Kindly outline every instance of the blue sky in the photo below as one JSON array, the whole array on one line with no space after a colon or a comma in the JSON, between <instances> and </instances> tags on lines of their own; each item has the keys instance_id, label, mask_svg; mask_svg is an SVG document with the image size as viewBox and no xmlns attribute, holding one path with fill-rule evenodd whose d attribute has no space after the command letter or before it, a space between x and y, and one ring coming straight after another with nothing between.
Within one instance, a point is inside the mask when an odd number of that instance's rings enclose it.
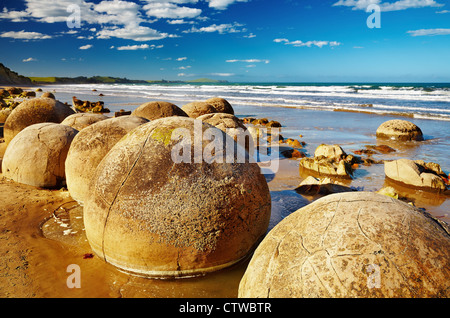
<instances>
[{"instance_id":1,"label":"blue sky","mask_svg":"<svg viewBox=\"0 0 450 318\"><path fill-rule=\"evenodd\" d=\"M190 80L203 77L240 82L450 82L450 0L333 0L329 1L309 0L46 0L1 0L0 5L0 62L18 73L29 76L91 76L98 75L150 80ZM379 22L380 27L370 28L367 23L368 17L371 22Z\"/></svg>"}]
</instances>

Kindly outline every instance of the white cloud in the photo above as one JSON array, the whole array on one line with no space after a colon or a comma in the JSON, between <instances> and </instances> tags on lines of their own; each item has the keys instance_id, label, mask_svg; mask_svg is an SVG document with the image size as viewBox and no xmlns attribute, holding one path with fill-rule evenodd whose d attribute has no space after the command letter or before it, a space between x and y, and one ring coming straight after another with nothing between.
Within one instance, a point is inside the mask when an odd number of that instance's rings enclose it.
<instances>
[{"instance_id":1,"label":"white cloud","mask_svg":"<svg viewBox=\"0 0 450 318\"><path fill-rule=\"evenodd\" d=\"M438 11L435 13L442 14L450 13L450 10L440 10L442 11Z\"/></svg>"},{"instance_id":2,"label":"white cloud","mask_svg":"<svg viewBox=\"0 0 450 318\"><path fill-rule=\"evenodd\" d=\"M236 2L247 2L247 0L207 0L205 1L209 2L209 7L220 10L224 10L225 9L230 5Z\"/></svg>"},{"instance_id":3,"label":"white cloud","mask_svg":"<svg viewBox=\"0 0 450 318\"><path fill-rule=\"evenodd\" d=\"M227 77L236 75L233 73L212 73L208 75L216 76Z\"/></svg>"},{"instance_id":4,"label":"white cloud","mask_svg":"<svg viewBox=\"0 0 450 318\"><path fill-rule=\"evenodd\" d=\"M147 44L143 44L139 45L130 45L117 47L117 50L140 50L149 49L150 46Z\"/></svg>"},{"instance_id":5,"label":"white cloud","mask_svg":"<svg viewBox=\"0 0 450 318\"><path fill-rule=\"evenodd\" d=\"M208 33L217 32L221 34L228 33L232 33L245 32L246 30L245 28L241 29L238 28L243 26L243 25L236 22L232 23L234 24L222 24L218 25L214 24L206 27L203 27L199 28L193 27L189 30L186 30L182 32L185 33Z\"/></svg>"},{"instance_id":6,"label":"white cloud","mask_svg":"<svg viewBox=\"0 0 450 318\"><path fill-rule=\"evenodd\" d=\"M178 24L193 24L196 22L194 21L187 21L183 19L179 19L175 20L167 20L168 23L173 25Z\"/></svg>"},{"instance_id":7,"label":"white cloud","mask_svg":"<svg viewBox=\"0 0 450 318\"><path fill-rule=\"evenodd\" d=\"M341 44L340 42L334 41L310 41L304 42L300 40L292 41L287 40L289 39L274 39L274 42L279 43L283 43L286 45L291 45L295 47L310 47L315 46L321 48L325 46L335 47L336 46L340 46Z\"/></svg>"},{"instance_id":8,"label":"white cloud","mask_svg":"<svg viewBox=\"0 0 450 318\"><path fill-rule=\"evenodd\" d=\"M439 29L423 29L410 31L406 32L408 33L412 36L427 36L446 35L450 35L450 29L445 29L441 28Z\"/></svg>"},{"instance_id":9,"label":"white cloud","mask_svg":"<svg viewBox=\"0 0 450 318\"><path fill-rule=\"evenodd\" d=\"M23 30L21 31L13 31L3 32L0 36L1 37L6 38L10 38L22 40L34 40L51 39L52 37L53 36L43 34L38 32L28 32Z\"/></svg>"},{"instance_id":10,"label":"white cloud","mask_svg":"<svg viewBox=\"0 0 450 318\"><path fill-rule=\"evenodd\" d=\"M343 6L352 7L353 10L362 10L366 11L369 5L375 4L380 6L381 11L395 11L404 10L412 8L437 7L443 6L443 4L438 3L434 0L400 0L393 2L383 2L380 0L340 0L332 5L334 6Z\"/></svg>"},{"instance_id":11,"label":"white cloud","mask_svg":"<svg viewBox=\"0 0 450 318\"><path fill-rule=\"evenodd\" d=\"M37 61L37 59L31 57L29 58L21 60L24 62L28 62Z\"/></svg>"},{"instance_id":12,"label":"white cloud","mask_svg":"<svg viewBox=\"0 0 450 318\"><path fill-rule=\"evenodd\" d=\"M178 61L182 61L187 59L187 57L182 57L175 59Z\"/></svg>"},{"instance_id":13,"label":"white cloud","mask_svg":"<svg viewBox=\"0 0 450 318\"><path fill-rule=\"evenodd\" d=\"M143 42L162 39L168 37L175 37L166 33L161 33L154 29L148 27L142 26L138 26L132 27L128 26L124 28L119 28L115 27L105 28L96 33L99 39L108 39L112 37L137 41Z\"/></svg>"},{"instance_id":14,"label":"white cloud","mask_svg":"<svg viewBox=\"0 0 450 318\"><path fill-rule=\"evenodd\" d=\"M3 12L0 13L0 19L5 19L10 20L13 22L25 22L27 21L26 17L29 17L29 13L25 11L10 11L6 8L3 8Z\"/></svg>"},{"instance_id":15,"label":"white cloud","mask_svg":"<svg viewBox=\"0 0 450 318\"><path fill-rule=\"evenodd\" d=\"M144 6L143 8L146 12L147 16L152 16L158 18L180 19L185 18L194 18L198 16L202 13L202 10L197 8L192 8L184 6L179 6L175 4L166 2L155 2Z\"/></svg>"},{"instance_id":16,"label":"white cloud","mask_svg":"<svg viewBox=\"0 0 450 318\"><path fill-rule=\"evenodd\" d=\"M242 36L245 38L253 38L257 36L252 33L251 33L247 35Z\"/></svg>"},{"instance_id":17,"label":"white cloud","mask_svg":"<svg viewBox=\"0 0 450 318\"><path fill-rule=\"evenodd\" d=\"M234 63L238 62L249 63L263 63L267 64L270 63L270 60L264 59L248 59L240 60L236 59L232 59L230 60L226 60L227 63Z\"/></svg>"},{"instance_id":18,"label":"white cloud","mask_svg":"<svg viewBox=\"0 0 450 318\"><path fill-rule=\"evenodd\" d=\"M191 66L187 65L189 66L182 66L177 69L184 70L191 68Z\"/></svg>"},{"instance_id":19,"label":"white cloud","mask_svg":"<svg viewBox=\"0 0 450 318\"><path fill-rule=\"evenodd\" d=\"M93 45L89 44L79 47L80 50L87 50L93 47Z\"/></svg>"}]
</instances>

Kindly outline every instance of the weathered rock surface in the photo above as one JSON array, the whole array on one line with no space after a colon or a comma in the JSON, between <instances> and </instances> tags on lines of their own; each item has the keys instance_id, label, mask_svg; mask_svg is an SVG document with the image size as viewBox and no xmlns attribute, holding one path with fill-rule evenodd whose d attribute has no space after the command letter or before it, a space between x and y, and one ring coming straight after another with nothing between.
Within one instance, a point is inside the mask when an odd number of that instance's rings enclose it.
<instances>
[{"instance_id":1,"label":"weathered rock surface","mask_svg":"<svg viewBox=\"0 0 450 318\"><path fill-rule=\"evenodd\" d=\"M194 135L194 125L200 125L202 131L213 129L224 138L232 139L220 130L206 123L186 117L165 117L143 125L126 135L114 146L97 167L91 183L92 192L87 197L84 208L84 219L87 237L94 252L107 262L129 272L155 277L176 277L200 275L229 266L244 258L267 231L270 217L271 203L269 189L257 163L209 163L195 155L194 144L201 144L204 151L210 141L203 142ZM173 161L173 152L181 145L184 151L191 151L187 162ZM175 138L182 127L190 133L191 142Z\"/></svg>"},{"instance_id":2,"label":"weathered rock surface","mask_svg":"<svg viewBox=\"0 0 450 318\"><path fill-rule=\"evenodd\" d=\"M67 116L61 123L61 124L69 126L78 130L79 131L88 126L102 120L108 119L108 117L104 115L100 114L92 113L77 113Z\"/></svg>"},{"instance_id":3,"label":"weathered rock surface","mask_svg":"<svg viewBox=\"0 0 450 318\"><path fill-rule=\"evenodd\" d=\"M147 119L152 120L165 117L178 116L189 117L181 108L174 104L168 102L162 101L154 101L152 102L144 103L134 110L131 115L142 117Z\"/></svg>"},{"instance_id":4,"label":"weathered rock surface","mask_svg":"<svg viewBox=\"0 0 450 318\"><path fill-rule=\"evenodd\" d=\"M231 104L225 99L218 97L214 97L207 100L205 102L211 105L220 113L226 113L234 115L234 110Z\"/></svg>"},{"instance_id":5,"label":"weathered rock surface","mask_svg":"<svg viewBox=\"0 0 450 318\"><path fill-rule=\"evenodd\" d=\"M85 127L74 139L68 153L65 166L66 170L67 189L74 200L83 203L86 197L91 190L90 185L90 181L98 164L114 145L125 135L132 130L141 125L148 122L148 120L137 116L120 116L120 117L103 120Z\"/></svg>"},{"instance_id":6,"label":"weathered rock surface","mask_svg":"<svg viewBox=\"0 0 450 318\"><path fill-rule=\"evenodd\" d=\"M23 102L14 109L5 121L4 132L5 141L7 144L24 128L33 124L47 122L60 123L68 116L75 113L69 106L50 98L32 98L34 99L27 100Z\"/></svg>"},{"instance_id":7,"label":"weathered rock surface","mask_svg":"<svg viewBox=\"0 0 450 318\"><path fill-rule=\"evenodd\" d=\"M210 104L205 102L198 101L196 102L192 102L187 104L182 107L182 109L188 116L192 118L196 118L202 115L213 113L217 113L218 112L215 107Z\"/></svg>"},{"instance_id":8,"label":"weathered rock surface","mask_svg":"<svg viewBox=\"0 0 450 318\"><path fill-rule=\"evenodd\" d=\"M18 133L9 144L5 152L2 163L2 171L4 176L18 182L38 187L49 188L59 187L65 185L65 160L71 143L78 131L71 127L59 124L51 123L39 123L27 127Z\"/></svg>"},{"instance_id":9,"label":"weathered rock surface","mask_svg":"<svg viewBox=\"0 0 450 318\"><path fill-rule=\"evenodd\" d=\"M404 141L415 140L419 141L423 140L423 134L420 128L414 124L408 121L404 120L390 120L385 122L379 126L376 132L376 136L380 138L385 138L399 140Z\"/></svg>"},{"instance_id":10,"label":"weathered rock surface","mask_svg":"<svg viewBox=\"0 0 450 318\"><path fill-rule=\"evenodd\" d=\"M445 191L447 188L444 181L440 175L445 176L438 164L434 163L426 163L422 161L415 161L407 159L398 159L400 160L389 161L385 161L385 176L389 179L402 184L406 186L424 189L434 191Z\"/></svg>"},{"instance_id":11,"label":"weathered rock surface","mask_svg":"<svg viewBox=\"0 0 450 318\"><path fill-rule=\"evenodd\" d=\"M319 297L336 298L357 297L361 298L378 297L384 298L405 297L450 297L450 238L448 225L405 203L383 195L369 192L354 192L326 196L289 215L268 233L255 252L240 283L239 290L239 297L250 298L258 297L287 298Z\"/></svg>"}]
</instances>

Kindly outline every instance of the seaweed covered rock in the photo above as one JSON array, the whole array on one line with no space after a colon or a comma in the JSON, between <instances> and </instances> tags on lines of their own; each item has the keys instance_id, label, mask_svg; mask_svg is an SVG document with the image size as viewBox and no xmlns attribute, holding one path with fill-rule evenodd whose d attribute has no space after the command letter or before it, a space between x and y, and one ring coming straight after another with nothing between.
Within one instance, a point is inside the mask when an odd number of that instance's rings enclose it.
<instances>
[{"instance_id":1,"label":"seaweed covered rock","mask_svg":"<svg viewBox=\"0 0 450 318\"><path fill-rule=\"evenodd\" d=\"M207 100L205 102L211 105L220 113L226 113L234 115L234 110L231 104L225 99L218 97L214 97Z\"/></svg>"},{"instance_id":2,"label":"seaweed covered rock","mask_svg":"<svg viewBox=\"0 0 450 318\"><path fill-rule=\"evenodd\" d=\"M203 153L199 155L193 145L206 153L210 140L204 140L197 130L204 133L208 130L221 138L234 140L222 131L206 123L186 117L167 117L152 121L137 128L126 135L114 146L97 167L91 183L91 190L84 204L84 220L87 238L93 250L100 258L126 271L152 277L180 277L201 275L227 267L246 257L267 231L270 217L271 205L270 193L265 179L256 163L219 162L208 162ZM186 160L173 159L181 148ZM227 149L216 149L215 153L222 153L225 157Z\"/></svg>"},{"instance_id":3,"label":"seaweed covered rock","mask_svg":"<svg viewBox=\"0 0 450 318\"><path fill-rule=\"evenodd\" d=\"M182 107L182 109L188 116L192 118L196 118L202 115L213 113L217 113L218 112L215 107L210 104L205 102L198 101L196 102L192 102L187 104Z\"/></svg>"},{"instance_id":4,"label":"seaweed covered rock","mask_svg":"<svg viewBox=\"0 0 450 318\"><path fill-rule=\"evenodd\" d=\"M92 124L81 130L74 140L68 152L65 166L66 168L66 175L67 189L74 200L83 203L86 197L91 190L89 183L92 176L97 166L103 158L116 143L125 135L132 130L141 125L148 122L148 120L137 116L121 116L119 117L102 120Z\"/></svg>"},{"instance_id":5,"label":"seaweed covered rock","mask_svg":"<svg viewBox=\"0 0 450 318\"><path fill-rule=\"evenodd\" d=\"M390 120L385 122L379 126L376 132L376 136L379 138L391 139L403 141L408 141L412 140L421 141L423 140L423 134L420 128L411 122L404 120L399 120Z\"/></svg>"},{"instance_id":6,"label":"seaweed covered rock","mask_svg":"<svg viewBox=\"0 0 450 318\"><path fill-rule=\"evenodd\" d=\"M47 122L60 123L68 116L75 113L69 106L50 98L32 98L34 99L27 100L21 103L14 109L5 121L4 132L5 142L8 144L22 129L33 124Z\"/></svg>"},{"instance_id":7,"label":"seaweed covered rock","mask_svg":"<svg viewBox=\"0 0 450 318\"><path fill-rule=\"evenodd\" d=\"M80 100L74 96L73 95L72 102L73 106L76 111L79 112L83 112L104 113L109 113L110 111L109 109L104 107L104 102L102 101L93 102Z\"/></svg>"},{"instance_id":8,"label":"seaweed covered rock","mask_svg":"<svg viewBox=\"0 0 450 318\"><path fill-rule=\"evenodd\" d=\"M159 101L151 101L153 102L148 102L141 105L132 112L131 115L142 117L147 119L152 120L165 117L177 116L181 116L188 117L188 116L181 108L176 105L169 102Z\"/></svg>"},{"instance_id":9,"label":"seaweed covered rock","mask_svg":"<svg viewBox=\"0 0 450 318\"><path fill-rule=\"evenodd\" d=\"M450 296L450 238L448 225L405 203L387 196L370 192L349 192L330 195L315 201L291 214L272 229L257 248L239 285L239 297L250 298L265 297L280 298L338 298L357 297L361 298L378 297L383 298L442 297L446 298Z\"/></svg>"},{"instance_id":10,"label":"seaweed covered rock","mask_svg":"<svg viewBox=\"0 0 450 318\"><path fill-rule=\"evenodd\" d=\"M86 127L99 121L108 119L108 117L104 115L100 114L92 113L77 113L68 116L60 123L74 128L80 131L81 130Z\"/></svg>"},{"instance_id":11,"label":"seaweed covered rock","mask_svg":"<svg viewBox=\"0 0 450 318\"><path fill-rule=\"evenodd\" d=\"M27 127L18 133L9 144L5 152L2 163L2 171L4 176L18 182L38 187L49 188L59 187L65 185L65 161L71 143L78 132L77 130L69 126L53 123L39 123Z\"/></svg>"}]
</instances>

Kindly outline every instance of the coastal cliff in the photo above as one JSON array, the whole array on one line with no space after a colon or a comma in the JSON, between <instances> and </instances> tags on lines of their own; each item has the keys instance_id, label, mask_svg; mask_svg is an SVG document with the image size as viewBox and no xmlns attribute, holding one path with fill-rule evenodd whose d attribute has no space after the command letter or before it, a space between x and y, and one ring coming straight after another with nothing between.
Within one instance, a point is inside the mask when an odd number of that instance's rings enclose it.
<instances>
[{"instance_id":1,"label":"coastal cliff","mask_svg":"<svg viewBox=\"0 0 450 318\"><path fill-rule=\"evenodd\" d=\"M27 77L20 75L17 73L11 70L5 66L1 63L0 64L0 84L4 84L25 85L32 85L32 81Z\"/></svg>"}]
</instances>

